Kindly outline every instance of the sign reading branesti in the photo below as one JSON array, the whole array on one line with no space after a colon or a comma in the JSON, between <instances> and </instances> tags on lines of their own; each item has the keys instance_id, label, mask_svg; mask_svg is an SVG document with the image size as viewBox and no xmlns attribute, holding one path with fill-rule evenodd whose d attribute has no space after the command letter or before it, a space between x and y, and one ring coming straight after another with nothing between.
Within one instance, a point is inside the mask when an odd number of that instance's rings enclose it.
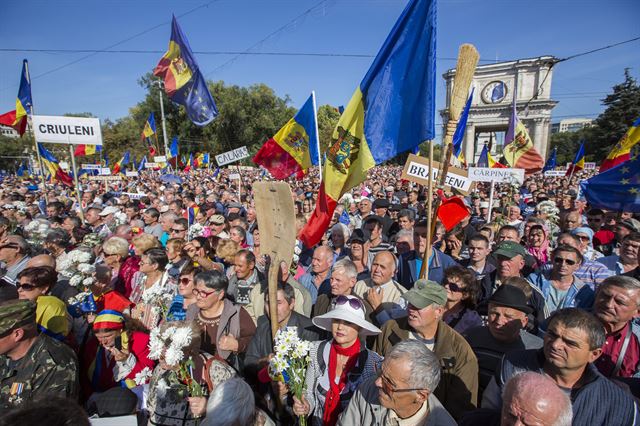
<instances>
[{"instance_id":1,"label":"sign reading branesti","mask_svg":"<svg viewBox=\"0 0 640 426\"><path fill-rule=\"evenodd\" d=\"M43 116L33 115L33 129L36 142L47 143L76 144L102 145L102 138L99 118L72 117L54 116Z\"/></svg>"},{"instance_id":2,"label":"sign reading branesti","mask_svg":"<svg viewBox=\"0 0 640 426\"><path fill-rule=\"evenodd\" d=\"M246 146L241 147L215 156L218 166L221 166L232 163L245 158L249 157L249 153Z\"/></svg>"},{"instance_id":3,"label":"sign reading branesti","mask_svg":"<svg viewBox=\"0 0 640 426\"><path fill-rule=\"evenodd\" d=\"M468 177L473 181L488 182L492 181L506 183L516 182L521 185L524 181L524 169L510 168L499 168L477 167L469 167L468 172Z\"/></svg>"},{"instance_id":4,"label":"sign reading branesti","mask_svg":"<svg viewBox=\"0 0 640 426\"><path fill-rule=\"evenodd\" d=\"M429 180L428 159L416 155L410 154L404 167L402 174L402 178L410 181L424 185L428 185ZM468 193L471 187L472 181L468 176L466 171L455 167L449 167L445 181L445 185L454 188L463 193ZM433 160L432 167L432 177L435 186L438 177L440 164Z\"/></svg>"}]
</instances>

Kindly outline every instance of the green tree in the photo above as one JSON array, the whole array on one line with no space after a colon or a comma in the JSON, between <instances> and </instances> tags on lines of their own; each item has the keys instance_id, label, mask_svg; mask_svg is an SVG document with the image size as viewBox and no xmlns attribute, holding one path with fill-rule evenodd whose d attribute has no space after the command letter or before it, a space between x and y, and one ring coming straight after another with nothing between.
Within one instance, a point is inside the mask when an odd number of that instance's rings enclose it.
<instances>
[{"instance_id":1,"label":"green tree","mask_svg":"<svg viewBox=\"0 0 640 426\"><path fill-rule=\"evenodd\" d=\"M323 105L318 108L317 114L319 138L320 144L320 149L323 154L331 144L333 132L339 120L340 114L337 108L330 105Z\"/></svg>"}]
</instances>

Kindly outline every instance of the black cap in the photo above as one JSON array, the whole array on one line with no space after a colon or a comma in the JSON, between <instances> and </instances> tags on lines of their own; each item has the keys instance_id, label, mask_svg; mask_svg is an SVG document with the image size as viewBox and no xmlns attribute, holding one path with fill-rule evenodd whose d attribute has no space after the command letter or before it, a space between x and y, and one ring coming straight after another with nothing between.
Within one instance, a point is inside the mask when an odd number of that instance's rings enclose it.
<instances>
[{"instance_id":1,"label":"black cap","mask_svg":"<svg viewBox=\"0 0 640 426\"><path fill-rule=\"evenodd\" d=\"M528 314L532 313L533 309L527 305L527 299L525 294L520 288L510 285L505 285L500 286L489 299L489 303L496 305L515 309Z\"/></svg>"},{"instance_id":2,"label":"black cap","mask_svg":"<svg viewBox=\"0 0 640 426\"><path fill-rule=\"evenodd\" d=\"M374 221L382 225L384 224L384 221L382 217L377 215L369 215L365 217L363 221L363 225Z\"/></svg>"},{"instance_id":3,"label":"black cap","mask_svg":"<svg viewBox=\"0 0 640 426\"><path fill-rule=\"evenodd\" d=\"M351 236L348 241L349 244L356 242L363 244L369 240L369 232L363 229L358 229L354 230Z\"/></svg>"},{"instance_id":4,"label":"black cap","mask_svg":"<svg viewBox=\"0 0 640 426\"><path fill-rule=\"evenodd\" d=\"M390 211L397 211L399 212L403 208L401 204L392 204L390 207Z\"/></svg>"},{"instance_id":5,"label":"black cap","mask_svg":"<svg viewBox=\"0 0 640 426\"><path fill-rule=\"evenodd\" d=\"M390 203L387 199L381 198L379 198L374 201L372 206L374 209L379 208L389 208L390 204Z\"/></svg>"}]
</instances>

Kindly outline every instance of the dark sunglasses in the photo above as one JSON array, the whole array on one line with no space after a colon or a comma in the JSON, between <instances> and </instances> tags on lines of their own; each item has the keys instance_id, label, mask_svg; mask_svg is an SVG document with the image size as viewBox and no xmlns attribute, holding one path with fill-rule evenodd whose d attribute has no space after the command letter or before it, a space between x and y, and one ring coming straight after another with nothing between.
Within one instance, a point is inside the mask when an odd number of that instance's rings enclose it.
<instances>
[{"instance_id":1,"label":"dark sunglasses","mask_svg":"<svg viewBox=\"0 0 640 426\"><path fill-rule=\"evenodd\" d=\"M466 293L466 287L461 287L455 283L450 282L445 280L442 284L444 287L448 287L452 292L457 292Z\"/></svg>"},{"instance_id":2,"label":"dark sunglasses","mask_svg":"<svg viewBox=\"0 0 640 426\"><path fill-rule=\"evenodd\" d=\"M38 287L32 284L28 283L26 283L16 282L16 289L19 290L21 289L25 291L31 291Z\"/></svg>"},{"instance_id":3,"label":"dark sunglasses","mask_svg":"<svg viewBox=\"0 0 640 426\"><path fill-rule=\"evenodd\" d=\"M565 263L571 266L575 265L578 262L576 261L571 259L567 259L559 257L555 257L554 259L554 263L559 264Z\"/></svg>"},{"instance_id":4,"label":"dark sunglasses","mask_svg":"<svg viewBox=\"0 0 640 426\"><path fill-rule=\"evenodd\" d=\"M334 306L349 304L350 307L354 309L359 309L363 311L365 311L364 306L360 300L356 298L349 298L343 295L339 295L341 296L336 297L334 301Z\"/></svg>"},{"instance_id":5,"label":"dark sunglasses","mask_svg":"<svg viewBox=\"0 0 640 426\"><path fill-rule=\"evenodd\" d=\"M187 285L194 280L190 279L192 278L185 277L183 277L179 279L180 284Z\"/></svg>"}]
</instances>

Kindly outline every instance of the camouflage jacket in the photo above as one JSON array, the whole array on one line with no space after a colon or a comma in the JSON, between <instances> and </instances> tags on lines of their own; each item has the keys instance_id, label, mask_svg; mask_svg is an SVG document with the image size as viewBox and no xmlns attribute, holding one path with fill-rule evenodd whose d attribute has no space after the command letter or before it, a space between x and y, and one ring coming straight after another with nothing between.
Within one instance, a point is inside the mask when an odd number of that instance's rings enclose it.
<instances>
[{"instance_id":1,"label":"camouflage jacket","mask_svg":"<svg viewBox=\"0 0 640 426\"><path fill-rule=\"evenodd\" d=\"M78 398L78 375L77 358L73 351L63 343L45 335L39 335L25 356L13 363L6 355L0 355L0 412L7 409L18 405L25 401L41 397L48 394L74 399Z\"/></svg>"}]
</instances>

